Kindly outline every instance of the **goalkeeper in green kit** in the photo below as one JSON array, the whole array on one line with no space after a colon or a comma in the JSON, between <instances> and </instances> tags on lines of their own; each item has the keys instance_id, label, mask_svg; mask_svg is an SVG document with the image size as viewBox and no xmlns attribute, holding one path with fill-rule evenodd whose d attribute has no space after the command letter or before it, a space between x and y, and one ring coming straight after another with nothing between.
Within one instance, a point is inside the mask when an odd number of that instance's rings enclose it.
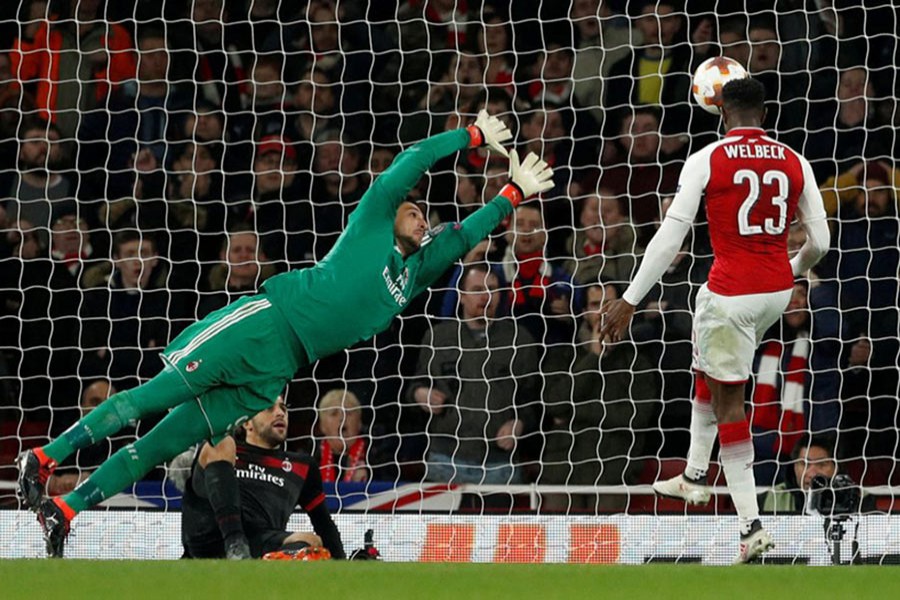
<instances>
[{"instance_id":1,"label":"goalkeeper in green kit","mask_svg":"<svg viewBox=\"0 0 900 600\"><path fill-rule=\"evenodd\" d=\"M494 199L460 223L442 225L429 231L424 213L405 196L435 162L460 150L484 145L507 156L502 144L513 136L501 121L482 110L473 126L432 136L398 155L393 164L375 180L350 217L348 225L330 253L314 267L289 272L267 279L258 295L243 298L188 327L163 351L164 369L142 386L114 395L49 444L19 455L19 493L25 505L37 512L49 556L60 557L74 515L106 499L142 478L149 470L204 439L216 440L260 411L270 407L297 369L381 332L409 303L495 228L525 198L553 187L551 169L531 153L520 163L514 150L510 156L510 181ZM57 464L78 450L116 433L131 420L169 409L170 413L146 435L115 453L78 487L64 497L44 500L44 485Z\"/></svg>"}]
</instances>

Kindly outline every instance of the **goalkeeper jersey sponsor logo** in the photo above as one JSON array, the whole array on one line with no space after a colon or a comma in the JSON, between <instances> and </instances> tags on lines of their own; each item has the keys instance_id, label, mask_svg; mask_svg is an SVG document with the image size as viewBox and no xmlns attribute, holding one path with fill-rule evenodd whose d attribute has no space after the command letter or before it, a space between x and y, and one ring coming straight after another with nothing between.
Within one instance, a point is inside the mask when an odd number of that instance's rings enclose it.
<instances>
[{"instance_id":1,"label":"goalkeeper jersey sponsor logo","mask_svg":"<svg viewBox=\"0 0 900 600\"><path fill-rule=\"evenodd\" d=\"M409 301L405 294L405 289L409 281L409 275L408 268L404 268L403 272L395 279L391 275L389 267L385 266L383 272L383 276L388 292L396 303L402 307Z\"/></svg>"}]
</instances>

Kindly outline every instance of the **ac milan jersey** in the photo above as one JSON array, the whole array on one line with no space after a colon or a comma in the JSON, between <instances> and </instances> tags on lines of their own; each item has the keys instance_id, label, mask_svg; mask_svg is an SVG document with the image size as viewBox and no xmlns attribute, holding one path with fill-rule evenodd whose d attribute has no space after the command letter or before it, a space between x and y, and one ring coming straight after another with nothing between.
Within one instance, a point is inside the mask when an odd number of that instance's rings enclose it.
<instances>
[{"instance_id":1,"label":"ac milan jersey","mask_svg":"<svg viewBox=\"0 0 900 600\"><path fill-rule=\"evenodd\" d=\"M262 448L238 442L235 470L241 497L241 510L245 533L250 537L265 531L284 531L294 510L298 505L308 513L325 501L318 467L309 455ZM207 499L197 494L195 482L188 480L182 502L183 537L186 545L201 547L223 542L211 505ZM191 477L202 477L204 471L196 466L196 459Z\"/></svg>"},{"instance_id":2,"label":"ac milan jersey","mask_svg":"<svg viewBox=\"0 0 900 600\"><path fill-rule=\"evenodd\" d=\"M767 137L761 128L740 128L730 130L725 138L702 149L687 160L681 174L678 192L668 214L674 218L689 223L694 220L701 198L704 198L714 258L708 281L708 288L717 294L729 296L765 293L789 289L794 283L787 250L788 231L799 205L810 209L803 212L808 216L817 203L809 201L820 196L808 161L785 145Z\"/></svg>"}]
</instances>

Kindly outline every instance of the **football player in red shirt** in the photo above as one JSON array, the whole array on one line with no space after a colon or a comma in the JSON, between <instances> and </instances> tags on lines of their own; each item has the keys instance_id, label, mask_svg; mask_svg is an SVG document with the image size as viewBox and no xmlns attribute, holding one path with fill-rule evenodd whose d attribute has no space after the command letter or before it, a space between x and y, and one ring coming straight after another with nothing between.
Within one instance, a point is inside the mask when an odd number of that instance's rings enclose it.
<instances>
[{"instance_id":1,"label":"football player in red shirt","mask_svg":"<svg viewBox=\"0 0 900 600\"><path fill-rule=\"evenodd\" d=\"M697 374L691 424L691 444L684 474L653 484L659 494L683 499L690 504L706 504L711 496L706 477L716 433L721 446L720 459L740 523L740 550L735 562L749 562L774 546L773 540L760 524L753 471L754 453L744 407L745 391L754 353L763 333L782 315L790 299L795 277L803 274L823 257L829 247L829 234L823 202L808 161L788 147L768 137L763 130L765 88L759 81L749 78L729 82L723 87L722 114L727 135L688 157L681 173L677 194L660 227L648 247L640 268L622 298L605 305L601 334L619 341L627 328L638 304L670 265L694 221L703 198L715 260L707 281L697 293L693 327L693 367ZM789 227L795 217L806 231L807 240L793 260L788 258L787 241Z\"/></svg>"}]
</instances>

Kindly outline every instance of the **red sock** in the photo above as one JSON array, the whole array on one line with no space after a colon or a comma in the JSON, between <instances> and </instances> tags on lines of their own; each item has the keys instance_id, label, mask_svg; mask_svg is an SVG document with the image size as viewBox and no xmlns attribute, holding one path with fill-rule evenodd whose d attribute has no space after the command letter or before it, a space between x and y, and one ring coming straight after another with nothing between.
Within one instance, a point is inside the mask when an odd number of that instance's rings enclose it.
<instances>
[{"instance_id":1,"label":"red sock","mask_svg":"<svg viewBox=\"0 0 900 600\"><path fill-rule=\"evenodd\" d=\"M46 483L46 481L55 469L57 465L56 461L47 456L43 449L39 447L33 449L33 452L38 459L41 467L40 474L41 483Z\"/></svg>"},{"instance_id":2,"label":"red sock","mask_svg":"<svg viewBox=\"0 0 900 600\"><path fill-rule=\"evenodd\" d=\"M74 519L77 513L68 505L62 497L57 497L52 500L57 507L61 509L64 515L69 522Z\"/></svg>"}]
</instances>

